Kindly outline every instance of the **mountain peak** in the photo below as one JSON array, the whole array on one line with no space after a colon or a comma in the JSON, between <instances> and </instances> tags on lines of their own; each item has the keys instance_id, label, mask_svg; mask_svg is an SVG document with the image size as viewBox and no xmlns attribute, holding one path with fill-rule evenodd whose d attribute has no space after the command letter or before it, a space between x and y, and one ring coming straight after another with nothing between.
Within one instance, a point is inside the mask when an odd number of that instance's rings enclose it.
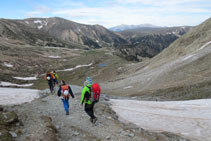
<instances>
[{"instance_id":1,"label":"mountain peak","mask_svg":"<svg viewBox=\"0 0 211 141\"><path fill-rule=\"evenodd\" d=\"M132 25L120 24L122 25L119 25L114 27L108 28L112 31L114 31L118 32L131 29L144 28L158 28L159 26L154 25L150 24L146 24Z\"/></svg>"}]
</instances>

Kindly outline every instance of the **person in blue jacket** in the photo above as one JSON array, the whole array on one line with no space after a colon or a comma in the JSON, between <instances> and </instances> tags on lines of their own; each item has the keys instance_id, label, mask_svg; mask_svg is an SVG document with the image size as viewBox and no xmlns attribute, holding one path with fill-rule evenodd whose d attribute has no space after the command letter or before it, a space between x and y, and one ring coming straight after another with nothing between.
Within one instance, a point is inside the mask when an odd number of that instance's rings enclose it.
<instances>
[{"instance_id":1,"label":"person in blue jacket","mask_svg":"<svg viewBox=\"0 0 211 141\"><path fill-rule=\"evenodd\" d=\"M66 111L66 115L69 115L69 98L71 94L72 98L74 98L74 97L71 87L67 84L66 83L63 79L61 82L61 84L59 88L57 95L58 93L58 95L61 99L63 103L65 111Z\"/></svg>"}]
</instances>

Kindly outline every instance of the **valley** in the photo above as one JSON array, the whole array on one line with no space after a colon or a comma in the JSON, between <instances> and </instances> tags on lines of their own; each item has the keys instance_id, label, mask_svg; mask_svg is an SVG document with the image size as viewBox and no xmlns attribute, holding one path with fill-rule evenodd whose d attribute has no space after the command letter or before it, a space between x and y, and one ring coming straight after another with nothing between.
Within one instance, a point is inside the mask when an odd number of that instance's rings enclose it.
<instances>
[{"instance_id":1,"label":"valley","mask_svg":"<svg viewBox=\"0 0 211 141\"><path fill-rule=\"evenodd\" d=\"M0 118L5 119L0 126L0 139L11 140L67 140L144 140L151 141L160 140L164 141L173 140L185 141L192 140L209 140L210 127L197 129L195 136L191 136L191 130L187 128L184 134L182 127L177 125L182 122L173 117L169 119L165 118L164 122L174 123L177 130L168 130L160 124L156 126L147 124L143 121L156 113L159 119L164 116L171 117L171 113L175 113L175 108L172 104L178 105L171 101L176 101L181 105L180 110L183 109L184 115L188 113L197 114L194 108L199 108L207 105L203 105L203 100L195 101L191 101L195 107L189 109L189 100L200 99L207 99L211 98L211 30L211 18L196 27L180 27L164 28L156 27L144 29L132 29L119 32L113 32L99 25L89 25L81 24L66 20L62 18L55 17L53 18L32 18L21 20L14 20L0 19L0 72L1 99ZM91 77L93 81L100 84L102 91L102 95L100 101L96 106L95 110L99 120L96 124L92 124L88 121L88 117L79 104L81 91L87 76ZM61 101L56 94L58 87L55 88L55 92L51 95L48 89L48 85L44 77L47 71L54 71L58 72L59 81L64 80L72 87L76 98L70 100L70 116L65 116ZM6 122L7 116L15 111L15 121L11 123ZM199 122L210 124L210 114L206 114L206 123L201 116ZM145 111L137 110L131 113L131 105L135 105L139 108L147 110ZM6 95L14 91L11 103ZM138 116L135 120L132 118L124 119L124 115ZM193 120L194 125L187 123L190 127L197 128L195 120ZM151 105L157 105L157 109L162 109L155 112ZM187 122L189 118L197 118L191 115L183 120ZM12 137L11 131L16 133L17 137ZM143 118L141 123L136 124L137 120ZM166 105L162 105L163 101L168 101ZM155 124L160 121L153 120ZM147 114L139 114L148 112L152 112ZM121 106L124 101L126 105ZM205 108L205 112L210 112ZM5 127L10 124L10 128ZM160 112L164 109L164 113Z\"/></svg>"}]
</instances>

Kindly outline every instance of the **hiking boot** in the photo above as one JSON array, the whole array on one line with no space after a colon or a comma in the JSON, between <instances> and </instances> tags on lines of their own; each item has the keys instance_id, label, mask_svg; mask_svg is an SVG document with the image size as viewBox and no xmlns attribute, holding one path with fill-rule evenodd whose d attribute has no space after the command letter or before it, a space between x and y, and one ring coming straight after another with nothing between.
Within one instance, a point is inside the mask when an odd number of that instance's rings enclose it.
<instances>
[{"instance_id":1,"label":"hiking boot","mask_svg":"<svg viewBox=\"0 0 211 141\"><path fill-rule=\"evenodd\" d=\"M93 119L91 118L90 117L90 122L93 123Z\"/></svg>"},{"instance_id":2,"label":"hiking boot","mask_svg":"<svg viewBox=\"0 0 211 141\"><path fill-rule=\"evenodd\" d=\"M96 123L97 119L96 116L92 121L92 123Z\"/></svg>"},{"instance_id":3,"label":"hiking boot","mask_svg":"<svg viewBox=\"0 0 211 141\"><path fill-rule=\"evenodd\" d=\"M69 111L65 113L67 114L65 115L69 115Z\"/></svg>"}]
</instances>

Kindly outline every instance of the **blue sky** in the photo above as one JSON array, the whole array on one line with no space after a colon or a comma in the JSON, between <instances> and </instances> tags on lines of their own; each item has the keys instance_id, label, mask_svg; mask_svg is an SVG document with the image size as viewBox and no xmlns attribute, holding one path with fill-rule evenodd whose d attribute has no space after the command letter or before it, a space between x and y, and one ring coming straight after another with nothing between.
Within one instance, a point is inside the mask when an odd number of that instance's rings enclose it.
<instances>
[{"instance_id":1,"label":"blue sky","mask_svg":"<svg viewBox=\"0 0 211 141\"><path fill-rule=\"evenodd\" d=\"M147 24L145 23L161 26L169 26L196 25L211 17L211 0L5 0L1 2L0 9L0 18L17 19L22 19L32 17L61 17L77 22L87 24L99 24L105 26L106 28L122 24Z\"/></svg>"}]
</instances>

